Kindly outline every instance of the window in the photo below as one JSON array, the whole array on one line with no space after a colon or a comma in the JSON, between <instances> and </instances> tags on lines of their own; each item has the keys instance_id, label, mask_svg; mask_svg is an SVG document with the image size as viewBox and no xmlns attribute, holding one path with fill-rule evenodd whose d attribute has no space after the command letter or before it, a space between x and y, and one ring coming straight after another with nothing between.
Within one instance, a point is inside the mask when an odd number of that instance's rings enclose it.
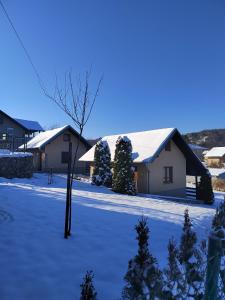
<instances>
[{"instance_id":1,"label":"window","mask_svg":"<svg viewBox=\"0 0 225 300\"><path fill-rule=\"evenodd\" d=\"M63 141L70 141L70 134L64 134L63 137Z\"/></svg>"},{"instance_id":2,"label":"window","mask_svg":"<svg viewBox=\"0 0 225 300\"><path fill-rule=\"evenodd\" d=\"M0 117L0 124L3 124L4 122L4 121L3 117Z\"/></svg>"},{"instance_id":3,"label":"window","mask_svg":"<svg viewBox=\"0 0 225 300\"><path fill-rule=\"evenodd\" d=\"M65 164L68 163L69 159L69 152L61 152L61 163Z\"/></svg>"},{"instance_id":4,"label":"window","mask_svg":"<svg viewBox=\"0 0 225 300\"><path fill-rule=\"evenodd\" d=\"M7 135L9 136L13 136L14 134L14 128L7 128Z\"/></svg>"},{"instance_id":5,"label":"window","mask_svg":"<svg viewBox=\"0 0 225 300\"><path fill-rule=\"evenodd\" d=\"M168 142L165 147L165 151L171 151L171 141L168 141Z\"/></svg>"},{"instance_id":6,"label":"window","mask_svg":"<svg viewBox=\"0 0 225 300\"><path fill-rule=\"evenodd\" d=\"M169 166L171 167L164 167L164 180L163 182L167 184L172 183L173 183L173 167Z\"/></svg>"}]
</instances>

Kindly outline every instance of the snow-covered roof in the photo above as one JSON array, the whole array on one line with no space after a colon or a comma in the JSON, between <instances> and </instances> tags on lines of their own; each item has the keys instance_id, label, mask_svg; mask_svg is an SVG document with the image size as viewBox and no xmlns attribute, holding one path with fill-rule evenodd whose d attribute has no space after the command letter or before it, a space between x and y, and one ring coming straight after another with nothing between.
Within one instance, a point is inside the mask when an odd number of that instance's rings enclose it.
<instances>
[{"instance_id":1,"label":"snow-covered roof","mask_svg":"<svg viewBox=\"0 0 225 300\"><path fill-rule=\"evenodd\" d=\"M225 147L215 147L213 148L206 153L205 157L223 157L225 154Z\"/></svg>"},{"instance_id":2,"label":"snow-covered roof","mask_svg":"<svg viewBox=\"0 0 225 300\"><path fill-rule=\"evenodd\" d=\"M194 144L189 144L189 147L193 150L207 150L207 148Z\"/></svg>"},{"instance_id":3,"label":"snow-covered roof","mask_svg":"<svg viewBox=\"0 0 225 300\"><path fill-rule=\"evenodd\" d=\"M43 131L43 129L40 124L36 121L27 120L19 119L15 118L16 121L24 127L29 130L36 131Z\"/></svg>"},{"instance_id":4,"label":"snow-covered roof","mask_svg":"<svg viewBox=\"0 0 225 300\"><path fill-rule=\"evenodd\" d=\"M0 158L11 157L23 157L32 156L32 153L26 152L9 152L11 151L6 152L0 151Z\"/></svg>"},{"instance_id":5,"label":"snow-covered roof","mask_svg":"<svg viewBox=\"0 0 225 300\"><path fill-rule=\"evenodd\" d=\"M40 148L44 146L48 143L66 130L68 130L73 134L77 136L78 136L78 134L75 129L71 126L69 125L65 125L65 126L58 128L46 131L40 133L30 140L27 144L27 149L35 149ZM87 146L89 150L90 146L88 142L87 142L85 138L81 137L81 141ZM23 149L24 147L24 145L22 145L18 148Z\"/></svg>"},{"instance_id":6,"label":"snow-covered roof","mask_svg":"<svg viewBox=\"0 0 225 300\"><path fill-rule=\"evenodd\" d=\"M223 168L208 168L209 172L210 172L211 176L216 177L218 177L225 178L225 169Z\"/></svg>"},{"instance_id":7,"label":"snow-covered roof","mask_svg":"<svg viewBox=\"0 0 225 300\"><path fill-rule=\"evenodd\" d=\"M102 138L103 141L107 141L108 145L110 149L112 161L114 157L116 142L119 136L125 136L129 138L131 142L133 150L132 153L133 157L133 161L137 163L140 162L150 162L154 157L162 146L170 137L176 130L175 128L167 128L163 129L160 129L131 133L106 136ZM95 145L79 159L81 161L93 161L94 157Z\"/></svg>"},{"instance_id":8,"label":"snow-covered roof","mask_svg":"<svg viewBox=\"0 0 225 300\"><path fill-rule=\"evenodd\" d=\"M65 126L51 130L46 131L42 132L41 133L37 135L33 138L27 143L27 149L30 149L39 148L43 146L47 143L53 138L57 135L59 134L68 127L67 125ZM19 147L23 149L24 146L23 145Z\"/></svg>"}]
</instances>

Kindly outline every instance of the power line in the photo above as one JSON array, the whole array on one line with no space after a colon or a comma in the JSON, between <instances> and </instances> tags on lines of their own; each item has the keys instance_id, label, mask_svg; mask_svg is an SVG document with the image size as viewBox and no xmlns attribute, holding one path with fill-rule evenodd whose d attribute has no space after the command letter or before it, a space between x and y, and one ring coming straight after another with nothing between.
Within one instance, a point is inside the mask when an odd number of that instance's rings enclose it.
<instances>
[{"instance_id":1,"label":"power line","mask_svg":"<svg viewBox=\"0 0 225 300\"><path fill-rule=\"evenodd\" d=\"M28 60L31 65L34 72L38 80L39 86L40 84L41 89L45 91L43 82L39 73L31 57L31 56L25 46L23 42L12 21L6 9L1 0L0 1L0 5L7 19L15 34L20 44L23 49L26 56Z\"/></svg>"}]
</instances>

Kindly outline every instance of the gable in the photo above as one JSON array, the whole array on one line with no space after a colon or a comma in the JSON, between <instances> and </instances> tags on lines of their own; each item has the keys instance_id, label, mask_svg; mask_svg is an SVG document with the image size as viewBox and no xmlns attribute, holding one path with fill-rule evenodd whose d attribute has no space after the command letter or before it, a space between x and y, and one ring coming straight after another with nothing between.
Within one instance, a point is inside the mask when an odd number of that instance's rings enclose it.
<instances>
[{"instance_id":1,"label":"gable","mask_svg":"<svg viewBox=\"0 0 225 300\"><path fill-rule=\"evenodd\" d=\"M52 142L60 136L64 136L62 135L66 132L70 132L73 136L78 137L79 135L70 125L66 125L66 126L43 132L42 132L30 140L27 144L27 149L39 149L43 148L48 144ZM81 138L81 144L82 142L85 146L87 150L88 148L89 150L90 146L86 140L82 137Z\"/></svg>"},{"instance_id":2,"label":"gable","mask_svg":"<svg viewBox=\"0 0 225 300\"><path fill-rule=\"evenodd\" d=\"M19 137L20 136L24 136L25 132L26 134L26 129L18 123L12 118L6 114L2 111L0 111L0 130L1 134L6 133L8 128L13 128L14 130L14 135Z\"/></svg>"}]
</instances>

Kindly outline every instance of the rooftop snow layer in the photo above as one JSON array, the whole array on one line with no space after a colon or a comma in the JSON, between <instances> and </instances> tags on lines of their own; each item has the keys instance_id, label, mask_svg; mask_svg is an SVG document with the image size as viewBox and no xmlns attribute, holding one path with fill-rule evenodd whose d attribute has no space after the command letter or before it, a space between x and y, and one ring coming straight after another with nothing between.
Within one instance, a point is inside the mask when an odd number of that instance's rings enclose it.
<instances>
[{"instance_id":1,"label":"rooftop snow layer","mask_svg":"<svg viewBox=\"0 0 225 300\"><path fill-rule=\"evenodd\" d=\"M202 150L207 150L207 148L194 144L189 144L189 147L193 150L199 150L197 149Z\"/></svg>"},{"instance_id":2,"label":"rooftop snow layer","mask_svg":"<svg viewBox=\"0 0 225 300\"><path fill-rule=\"evenodd\" d=\"M34 155L32 153L24 152L0 152L0 158L5 157L25 157Z\"/></svg>"},{"instance_id":3,"label":"rooftop snow layer","mask_svg":"<svg viewBox=\"0 0 225 300\"><path fill-rule=\"evenodd\" d=\"M16 121L29 130L36 131L43 131L43 129L40 124L36 121L27 120L19 119L15 118Z\"/></svg>"},{"instance_id":4,"label":"rooftop snow layer","mask_svg":"<svg viewBox=\"0 0 225 300\"><path fill-rule=\"evenodd\" d=\"M51 130L46 131L41 133L37 135L33 138L27 143L27 149L39 148L45 144L56 135L60 133L62 131L67 127L67 125L65 126ZM23 145L19 147L22 148L23 148Z\"/></svg>"},{"instance_id":5,"label":"rooftop snow layer","mask_svg":"<svg viewBox=\"0 0 225 300\"><path fill-rule=\"evenodd\" d=\"M172 133L176 128L167 128L163 129L160 129L147 131L122 134L102 137L102 141L107 141L110 149L112 161L114 158L115 148L116 142L119 136L125 136L129 138L131 142L133 150L132 153L134 162L147 162L151 160L159 149L160 147ZM78 160L82 161L93 161L94 157L95 145Z\"/></svg>"},{"instance_id":6,"label":"rooftop snow layer","mask_svg":"<svg viewBox=\"0 0 225 300\"><path fill-rule=\"evenodd\" d=\"M213 148L209 151L206 153L205 157L221 157L225 155L225 147L215 147Z\"/></svg>"},{"instance_id":7,"label":"rooftop snow layer","mask_svg":"<svg viewBox=\"0 0 225 300\"><path fill-rule=\"evenodd\" d=\"M211 176L216 177L221 177L225 178L225 169L223 168L208 168L209 172L210 172Z\"/></svg>"}]
</instances>

